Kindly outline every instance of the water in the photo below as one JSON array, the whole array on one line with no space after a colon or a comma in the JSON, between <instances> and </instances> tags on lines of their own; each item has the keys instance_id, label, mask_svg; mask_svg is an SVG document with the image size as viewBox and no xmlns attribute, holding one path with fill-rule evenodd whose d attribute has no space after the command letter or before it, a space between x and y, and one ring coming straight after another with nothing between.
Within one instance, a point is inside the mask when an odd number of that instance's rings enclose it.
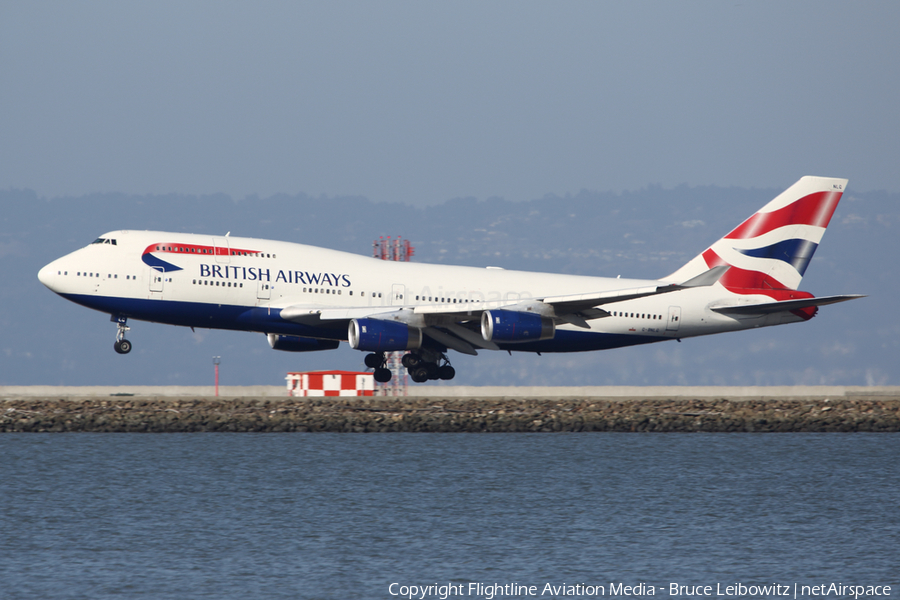
<instances>
[{"instance_id":1,"label":"water","mask_svg":"<svg viewBox=\"0 0 900 600\"><path fill-rule=\"evenodd\" d=\"M825 583L891 585L894 596L900 589L900 434L804 434L3 434L0 440L0 598L172 598L392 598L390 584L513 583L538 586L582 583L609 587L610 583L651 584L659 597L669 597L670 582L701 585Z\"/></svg>"}]
</instances>

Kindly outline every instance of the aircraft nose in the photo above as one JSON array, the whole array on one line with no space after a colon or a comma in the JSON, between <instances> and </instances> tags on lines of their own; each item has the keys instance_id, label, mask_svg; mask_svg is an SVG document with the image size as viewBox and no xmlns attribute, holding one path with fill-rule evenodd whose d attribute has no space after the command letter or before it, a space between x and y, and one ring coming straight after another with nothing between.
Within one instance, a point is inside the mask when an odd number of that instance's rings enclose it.
<instances>
[{"instance_id":1,"label":"aircraft nose","mask_svg":"<svg viewBox=\"0 0 900 600\"><path fill-rule=\"evenodd\" d=\"M53 285L56 274L55 261L43 267L38 273L38 277L39 281L51 290L55 291L54 285Z\"/></svg>"}]
</instances>

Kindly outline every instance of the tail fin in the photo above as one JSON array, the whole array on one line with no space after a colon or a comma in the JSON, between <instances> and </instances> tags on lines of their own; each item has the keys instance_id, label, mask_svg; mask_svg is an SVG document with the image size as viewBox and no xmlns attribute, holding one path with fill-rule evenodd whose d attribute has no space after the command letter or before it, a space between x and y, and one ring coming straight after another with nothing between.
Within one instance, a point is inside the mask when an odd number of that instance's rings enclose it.
<instances>
[{"instance_id":1,"label":"tail fin","mask_svg":"<svg viewBox=\"0 0 900 600\"><path fill-rule=\"evenodd\" d=\"M696 276L715 266L726 265L731 267L720 280L721 284L731 291L747 290L782 289L796 290L840 200L848 180L842 179L805 176L774 199L732 231L664 280L669 281L683 281Z\"/></svg>"}]
</instances>

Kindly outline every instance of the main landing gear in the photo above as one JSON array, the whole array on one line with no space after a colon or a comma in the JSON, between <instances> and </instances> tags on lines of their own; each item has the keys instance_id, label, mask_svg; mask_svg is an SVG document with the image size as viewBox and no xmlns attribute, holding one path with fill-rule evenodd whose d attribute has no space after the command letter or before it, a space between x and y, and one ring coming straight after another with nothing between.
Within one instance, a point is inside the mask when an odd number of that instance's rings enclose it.
<instances>
[{"instance_id":1,"label":"main landing gear","mask_svg":"<svg viewBox=\"0 0 900 600\"><path fill-rule=\"evenodd\" d=\"M367 367L375 369L373 375L376 382L383 383L390 381L392 374L390 370L384 367L386 360L384 353L372 353L365 356L364 362Z\"/></svg>"},{"instance_id":2,"label":"main landing gear","mask_svg":"<svg viewBox=\"0 0 900 600\"><path fill-rule=\"evenodd\" d=\"M430 380L451 380L455 375L455 369L450 365L449 361L444 354L440 354L433 360L429 360L421 355L416 353L409 353L402 357L401 362L407 369L411 379L415 382L420 383Z\"/></svg>"},{"instance_id":3,"label":"main landing gear","mask_svg":"<svg viewBox=\"0 0 900 600\"><path fill-rule=\"evenodd\" d=\"M112 316L110 320L117 323L116 341L114 344L115 351L120 354L126 354L130 352L132 348L131 342L125 338L125 333L131 329L126 324L128 318Z\"/></svg>"},{"instance_id":4,"label":"main landing gear","mask_svg":"<svg viewBox=\"0 0 900 600\"><path fill-rule=\"evenodd\" d=\"M404 354L400 363L406 368L411 379L415 382L420 383L430 380L449 380L454 378L455 372L445 354L425 349L421 354L413 353ZM384 353L371 353L366 356L364 361L367 367L374 369L374 380L380 383L389 382L392 376L391 370L384 367L386 360Z\"/></svg>"}]
</instances>

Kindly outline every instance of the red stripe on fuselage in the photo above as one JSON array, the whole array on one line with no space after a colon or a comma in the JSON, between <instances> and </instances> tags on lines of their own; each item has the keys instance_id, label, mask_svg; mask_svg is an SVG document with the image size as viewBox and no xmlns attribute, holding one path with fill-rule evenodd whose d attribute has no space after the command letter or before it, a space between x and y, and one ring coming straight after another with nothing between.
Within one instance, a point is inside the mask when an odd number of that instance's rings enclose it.
<instances>
[{"instance_id":1,"label":"red stripe on fuselage","mask_svg":"<svg viewBox=\"0 0 900 600\"><path fill-rule=\"evenodd\" d=\"M768 213L760 212L753 215L727 235L725 239L746 239L753 238L787 225L808 225L820 227L827 227L841 197L843 192L832 192L828 191L810 194L780 209Z\"/></svg>"},{"instance_id":2,"label":"red stripe on fuselage","mask_svg":"<svg viewBox=\"0 0 900 600\"><path fill-rule=\"evenodd\" d=\"M246 255L251 256L259 253L258 251L245 249L229 248L207 245L188 244L178 243L156 243L150 245L143 251L142 255L152 252L166 253L185 254L218 255L216 256L232 255L239 256Z\"/></svg>"}]
</instances>

